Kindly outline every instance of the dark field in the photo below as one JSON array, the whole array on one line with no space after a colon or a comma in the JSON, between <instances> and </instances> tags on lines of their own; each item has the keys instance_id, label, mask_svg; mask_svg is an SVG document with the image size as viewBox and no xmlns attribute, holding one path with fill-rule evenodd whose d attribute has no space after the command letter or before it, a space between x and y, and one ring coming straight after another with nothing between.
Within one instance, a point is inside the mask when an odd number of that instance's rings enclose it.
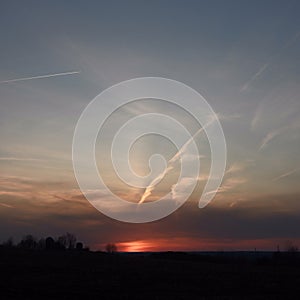
<instances>
[{"instance_id":1,"label":"dark field","mask_svg":"<svg viewBox=\"0 0 300 300\"><path fill-rule=\"evenodd\" d=\"M163 299L299 299L300 291L300 267L298 253L276 253L265 256L250 254L205 255L178 253L130 254L109 254L98 252L72 251L26 251L18 249L0 249L0 261L1 275L0 286L1 290L0 299Z\"/></svg>"}]
</instances>

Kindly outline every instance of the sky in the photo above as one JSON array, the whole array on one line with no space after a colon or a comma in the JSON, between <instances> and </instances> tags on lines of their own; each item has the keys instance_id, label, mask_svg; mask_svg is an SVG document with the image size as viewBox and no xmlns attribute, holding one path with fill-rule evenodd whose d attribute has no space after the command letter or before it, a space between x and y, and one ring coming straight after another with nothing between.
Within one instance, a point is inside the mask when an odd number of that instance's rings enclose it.
<instances>
[{"instance_id":1,"label":"sky","mask_svg":"<svg viewBox=\"0 0 300 300\"><path fill-rule=\"evenodd\" d=\"M102 249L107 242L115 242L122 251L196 250L274 250L279 244L282 248L288 239L300 245L300 165L299 161L300 135L300 1L165 1L17 1L1 1L0 18L0 222L0 242L12 236L17 241L28 232L36 236L56 236L68 231L73 233L93 249ZM209 149L206 137L202 135L196 142L202 156L198 185L188 201L178 210L164 219L145 224L130 224L111 219L98 211L84 198L75 179L72 163L72 140L76 124L84 108L103 90L124 80L148 76L163 77L183 82L199 92L209 103L220 118L227 144L227 165L223 183L213 201L203 209L198 208L197 203L209 170ZM106 133L111 136L122 120L153 109L159 112L169 111L170 115L178 118L195 132L197 127L189 117L174 108L166 108L163 103L148 99L121 109L108 123ZM149 156L157 151L169 159L176 151L173 145L156 135L137 141L131 163L137 173L147 174ZM138 202L144 190L129 188L120 182L107 163L103 168L103 176L109 186L127 201ZM170 192L176 173L152 195L152 202L160 195ZM97 156L100 161L106 160L108 143L97 141Z\"/></svg>"}]
</instances>

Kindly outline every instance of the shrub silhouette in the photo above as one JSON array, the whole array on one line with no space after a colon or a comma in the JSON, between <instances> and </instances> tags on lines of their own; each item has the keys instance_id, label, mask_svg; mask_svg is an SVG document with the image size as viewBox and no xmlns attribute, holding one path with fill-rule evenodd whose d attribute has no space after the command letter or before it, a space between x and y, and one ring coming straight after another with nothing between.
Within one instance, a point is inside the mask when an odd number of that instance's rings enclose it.
<instances>
[{"instance_id":1,"label":"shrub silhouette","mask_svg":"<svg viewBox=\"0 0 300 300\"><path fill-rule=\"evenodd\" d=\"M110 253L113 254L111 253L116 253L117 251L117 246L113 243L108 243L105 247L106 252Z\"/></svg>"},{"instance_id":2,"label":"shrub silhouette","mask_svg":"<svg viewBox=\"0 0 300 300\"><path fill-rule=\"evenodd\" d=\"M66 241L66 245L67 249L71 250L75 248L77 238L76 237L74 234L67 232L65 236Z\"/></svg>"},{"instance_id":3,"label":"shrub silhouette","mask_svg":"<svg viewBox=\"0 0 300 300\"><path fill-rule=\"evenodd\" d=\"M53 238L51 237L47 237L45 241L46 248L47 250L51 250L55 249L55 242Z\"/></svg>"},{"instance_id":4,"label":"shrub silhouette","mask_svg":"<svg viewBox=\"0 0 300 300\"><path fill-rule=\"evenodd\" d=\"M46 240L43 238L41 238L38 242L38 247L37 245L38 249L43 250L46 248Z\"/></svg>"},{"instance_id":5,"label":"shrub silhouette","mask_svg":"<svg viewBox=\"0 0 300 300\"><path fill-rule=\"evenodd\" d=\"M57 243L62 247L60 248L64 248L64 250L67 246L67 239L66 235L61 235L63 236L59 236L57 240Z\"/></svg>"},{"instance_id":6,"label":"shrub silhouette","mask_svg":"<svg viewBox=\"0 0 300 300\"><path fill-rule=\"evenodd\" d=\"M83 250L83 243L81 242L77 242L76 245L76 250Z\"/></svg>"},{"instance_id":7,"label":"shrub silhouette","mask_svg":"<svg viewBox=\"0 0 300 300\"><path fill-rule=\"evenodd\" d=\"M9 238L5 241L4 241L2 245L7 248L11 248L15 246L14 245L13 238L11 237Z\"/></svg>"},{"instance_id":8,"label":"shrub silhouette","mask_svg":"<svg viewBox=\"0 0 300 300\"><path fill-rule=\"evenodd\" d=\"M286 244L286 251L290 253L294 253L298 252L299 249L297 245L296 245L291 241L287 241Z\"/></svg>"},{"instance_id":9,"label":"shrub silhouette","mask_svg":"<svg viewBox=\"0 0 300 300\"><path fill-rule=\"evenodd\" d=\"M36 240L33 236L29 234L30 235L27 235L23 238L19 244L19 247L25 249L36 249L38 244Z\"/></svg>"}]
</instances>

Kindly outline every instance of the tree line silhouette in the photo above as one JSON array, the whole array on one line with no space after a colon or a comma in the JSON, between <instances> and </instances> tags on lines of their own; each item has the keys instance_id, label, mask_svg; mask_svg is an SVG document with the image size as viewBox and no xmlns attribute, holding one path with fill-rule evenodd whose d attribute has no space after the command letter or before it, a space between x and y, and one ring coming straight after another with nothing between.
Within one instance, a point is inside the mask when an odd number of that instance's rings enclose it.
<instances>
[{"instance_id":1,"label":"tree line silhouette","mask_svg":"<svg viewBox=\"0 0 300 300\"><path fill-rule=\"evenodd\" d=\"M90 251L89 247L84 246L83 242L77 240L76 236L73 234L68 232L64 234L55 238L49 236L45 238L36 239L33 235L29 234L23 237L19 243L15 244L12 238L10 238L3 242L1 245L2 248L16 248L30 250L55 250L60 251L69 250L86 251ZM109 253L117 253L117 248L116 244L112 243L108 243L105 247L105 251Z\"/></svg>"}]
</instances>

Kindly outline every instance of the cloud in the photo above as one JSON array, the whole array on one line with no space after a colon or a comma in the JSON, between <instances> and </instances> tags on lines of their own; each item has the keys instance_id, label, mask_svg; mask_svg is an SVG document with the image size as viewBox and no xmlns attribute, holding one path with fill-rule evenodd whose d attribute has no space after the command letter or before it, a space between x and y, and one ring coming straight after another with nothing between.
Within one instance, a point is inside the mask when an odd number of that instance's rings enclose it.
<instances>
[{"instance_id":1,"label":"cloud","mask_svg":"<svg viewBox=\"0 0 300 300\"><path fill-rule=\"evenodd\" d=\"M251 122L251 129L252 131L256 128L259 121L261 120L263 112L265 106L266 98L264 98L258 105L257 109L256 110L253 118Z\"/></svg>"},{"instance_id":2,"label":"cloud","mask_svg":"<svg viewBox=\"0 0 300 300\"><path fill-rule=\"evenodd\" d=\"M242 184L243 184L248 181L246 178L240 177L233 177L225 180L223 184L216 190L208 192L207 194L211 194L215 193L219 194L222 193L229 192L233 191L236 187Z\"/></svg>"},{"instance_id":3,"label":"cloud","mask_svg":"<svg viewBox=\"0 0 300 300\"><path fill-rule=\"evenodd\" d=\"M253 163L253 160L246 160L248 161L239 162L235 162L232 164L231 165L225 173L225 176L231 174L237 173L243 171L247 168Z\"/></svg>"},{"instance_id":4,"label":"cloud","mask_svg":"<svg viewBox=\"0 0 300 300\"><path fill-rule=\"evenodd\" d=\"M36 79L40 79L53 77L62 76L78 74L81 72L79 71L73 71L69 72L54 73L50 74L42 75L28 77L24 77L20 78L7 80L1 81L0 80L0 84L7 83L12 83L22 81L32 80Z\"/></svg>"},{"instance_id":5,"label":"cloud","mask_svg":"<svg viewBox=\"0 0 300 300\"><path fill-rule=\"evenodd\" d=\"M14 206L4 203L0 203L1 206L8 208L14 208Z\"/></svg>"},{"instance_id":6,"label":"cloud","mask_svg":"<svg viewBox=\"0 0 300 300\"><path fill-rule=\"evenodd\" d=\"M253 74L249 80L245 82L243 86L241 87L240 92L243 92L247 90L252 84L255 81L266 71L273 62L276 59L281 55L283 51L291 47L297 41L300 36L300 32L297 32L282 48L269 58L269 60L260 67L255 74Z\"/></svg>"},{"instance_id":7,"label":"cloud","mask_svg":"<svg viewBox=\"0 0 300 300\"><path fill-rule=\"evenodd\" d=\"M284 173L274 178L272 181L277 181L281 179L289 176L299 171L299 168L295 169L294 169L290 171Z\"/></svg>"},{"instance_id":8,"label":"cloud","mask_svg":"<svg viewBox=\"0 0 300 300\"><path fill-rule=\"evenodd\" d=\"M264 63L266 64L263 64L253 76L245 83L244 84L240 90L242 92L243 92L248 89L249 86L259 77L260 77L263 72L265 72L265 70L269 67L269 63Z\"/></svg>"},{"instance_id":9,"label":"cloud","mask_svg":"<svg viewBox=\"0 0 300 300\"><path fill-rule=\"evenodd\" d=\"M217 113L217 116L219 120L230 121L239 119L243 116L240 114L236 114L238 113L233 114L229 114Z\"/></svg>"},{"instance_id":10,"label":"cloud","mask_svg":"<svg viewBox=\"0 0 300 300\"><path fill-rule=\"evenodd\" d=\"M259 147L259 151L264 149L274 138L278 136L284 132L288 129L292 127L290 126L285 126L272 131L267 134L263 139Z\"/></svg>"},{"instance_id":11,"label":"cloud","mask_svg":"<svg viewBox=\"0 0 300 300\"><path fill-rule=\"evenodd\" d=\"M46 160L35 158L29 158L13 157L0 157L0 161L29 161L29 162L33 161L42 162L40 161L44 161Z\"/></svg>"},{"instance_id":12,"label":"cloud","mask_svg":"<svg viewBox=\"0 0 300 300\"><path fill-rule=\"evenodd\" d=\"M158 251L162 248L167 250L171 248L176 249L174 237L179 242L182 238L183 246L193 250L206 248L213 250L219 247L232 248L242 247L248 249L256 242L256 247L267 248L276 240L279 240L287 235L294 239L299 236L298 230L299 226L299 194L289 195L267 195L254 197L250 195L243 201L238 201L230 194L222 201L216 200L203 210L198 209L193 201L188 202L181 208L168 217L158 222L154 222L137 226L133 224L126 224L112 220L95 210L82 195L79 189L65 189L64 191L52 189L44 189L38 193L34 192L30 195L30 187L27 191L23 186L24 192L28 192L25 199L22 194L13 194L1 197L1 219L0 236L4 238L11 235L17 238L28 232L35 234L44 234L56 236L67 230L73 232L94 249L98 249L99 245L112 241L118 243L145 240L157 241L154 245ZM226 179L221 191L224 195L245 182L245 178L236 177ZM175 198L186 191L172 189ZM270 239L269 246L263 244L263 239ZM163 240L173 239L169 245L165 245ZM190 179L185 177L184 182L189 185ZM226 198L228 203L234 203L230 207L226 205ZM238 175L239 170L234 173L229 173ZM96 194L91 190L90 195ZM8 205L14 208L9 210ZM232 245L229 240L234 241ZM127 244L133 246L138 244ZM109 199L106 200L109 206ZM253 239L253 242L246 242Z\"/></svg>"},{"instance_id":13,"label":"cloud","mask_svg":"<svg viewBox=\"0 0 300 300\"><path fill-rule=\"evenodd\" d=\"M171 186L171 196L173 200L180 202L185 198L191 194L191 188L193 188L195 183L195 182L194 178L190 178L186 177L179 180L181 181Z\"/></svg>"},{"instance_id":14,"label":"cloud","mask_svg":"<svg viewBox=\"0 0 300 300\"><path fill-rule=\"evenodd\" d=\"M216 115L213 116L211 116L211 120L207 122L204 127L202 127L190 138L187 141L175 154L168 162L167 168L153 180L150 184L146 189L139 202L139 204L141 204L151 195L153 190L154 190L156 185L174 168L174 164L178 161L185 152L188 146L193 142L195 138L205 131L205 128L209 126L218 119Z\"/></svg>"},{"instance_id":15,"label":"cloud","mask_svg":"<svg viewBox=\"0 0 300 300\"><path fill-rule=\"evenodd\" d=\"M218 194L231 193L235 193L235 189L239 186L247 182L249 180L243 175L240 174L255 162L252 160L247 160L245 161L238 161L231 164L231 165L225 173L223 183L217 190L211 191L207 193L211 194L215 193Z\"/></svg>"},{"instance_id":16,"label":"cloud","mask_svg":"<svg viewBox=\"0 0 300 300\"><path fill-rule=\"evenodd\" d=\"M299 128L299 100L298 93L299 95L298 87L296 87L296 91L288 85L285 87L275 88L266 96L259 102L255 111L253 117L251 121L251 131L255 131L260 124L260 131L267 127L268 129L273 128L287 127L294 128L298 125ZM276 118L273 117L276 115Z\"/></svg>"},{"instance_id":17,"label":"cloud","mask_svg":"<svg viewBox=\"0 0 300 300\"><path fill-rule=\"evenodd\" d=\"M253 131L256 129L259 122L261 123L260 129L264 131L264 136L259 146L259 150L261 150L268 146L268 145L273 139L290 130L299 132L300 125L299 118L299 103L297 94L290 92L289 89L284 89L279 91L276 89L273 91L259 103L256 110L251 123L251 130ZM276 114L276 118L274 117Z\"/></svg>"}]
</instances>

